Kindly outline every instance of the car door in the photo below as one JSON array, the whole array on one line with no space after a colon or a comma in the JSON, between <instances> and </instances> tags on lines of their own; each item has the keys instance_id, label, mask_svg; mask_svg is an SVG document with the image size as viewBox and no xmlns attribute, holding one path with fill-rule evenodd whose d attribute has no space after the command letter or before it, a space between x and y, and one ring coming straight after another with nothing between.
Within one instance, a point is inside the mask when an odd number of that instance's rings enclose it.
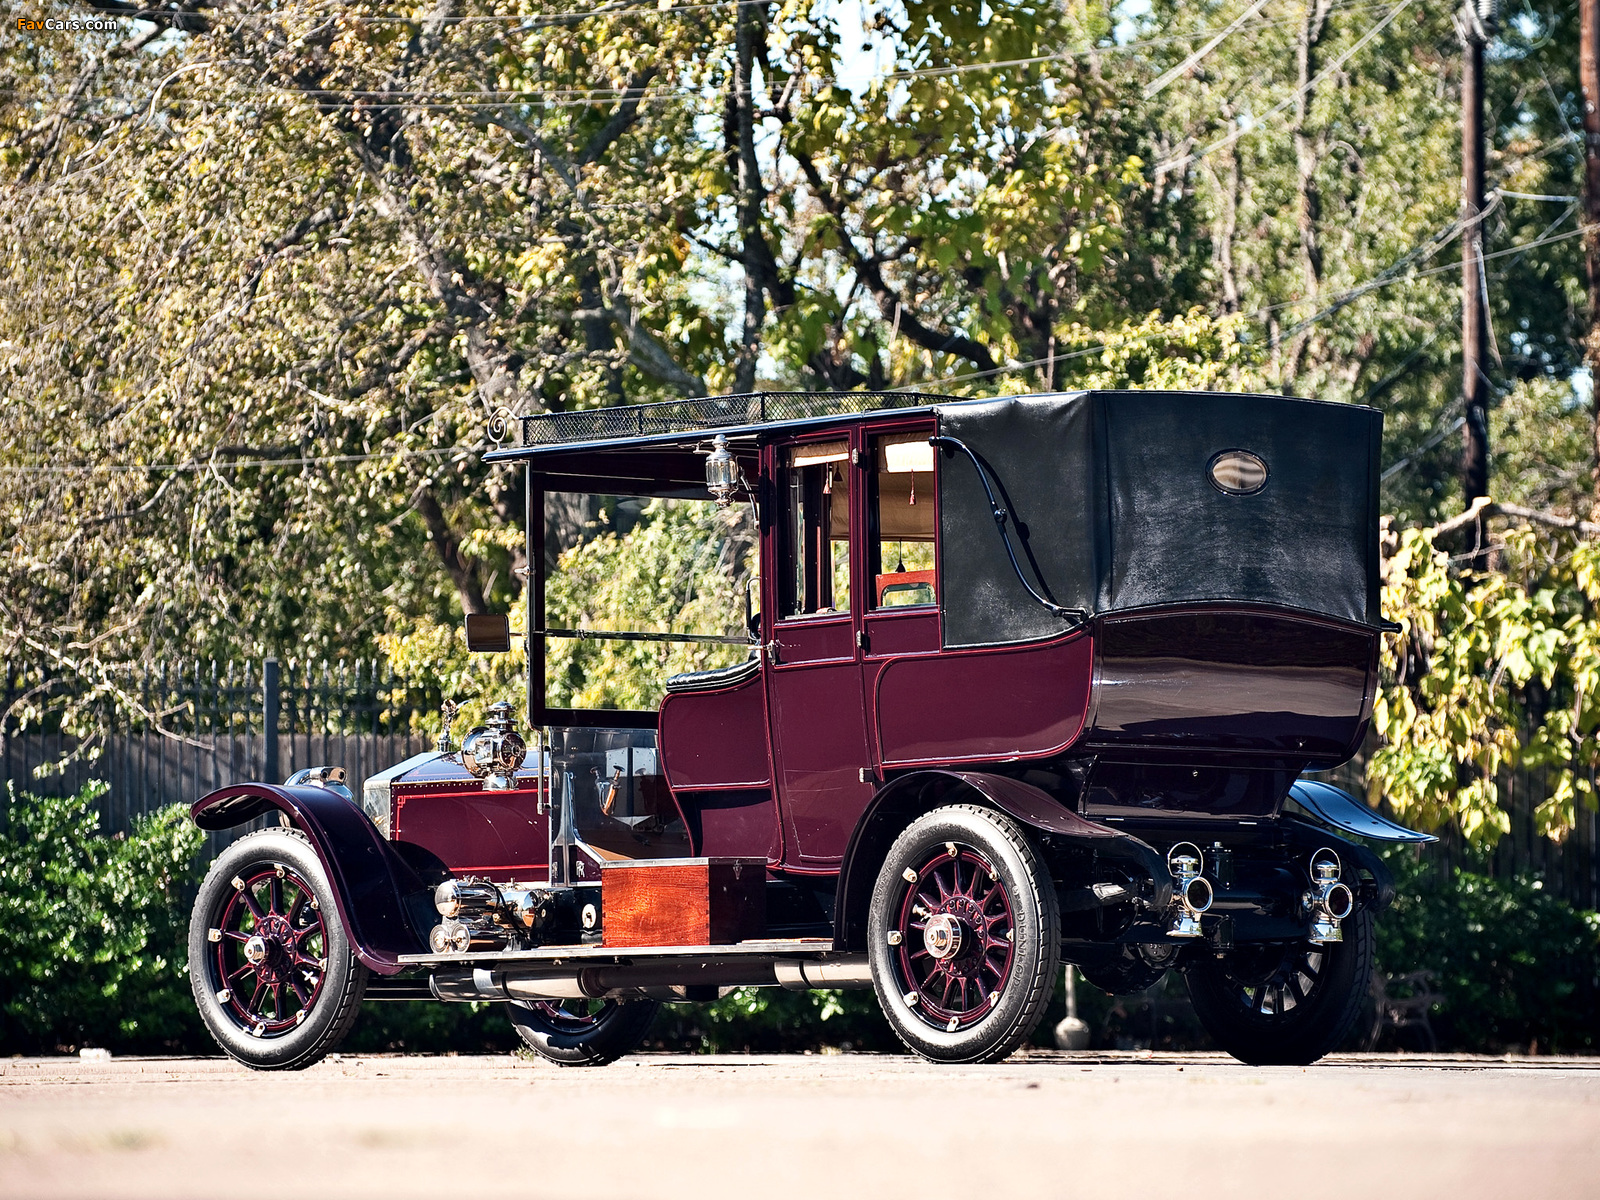
<instances>
[{"instance_id":1,"label":"car door","mask_svg":"<svg viewBox=\"0 0 1600 1200\"><path fill-rule=\"evenodd\" d=\"M769 602L775 602L767 672L776 781L786 832L785 863L802 868L827 869L839 866L857 818L871 799L874 784L862 776L871 763L860 683L862 583L859 537L860 508L859 434L836 432L777 444L770 453L774 522L769 563L773 582Z\"/></svg>"}]
</instances>

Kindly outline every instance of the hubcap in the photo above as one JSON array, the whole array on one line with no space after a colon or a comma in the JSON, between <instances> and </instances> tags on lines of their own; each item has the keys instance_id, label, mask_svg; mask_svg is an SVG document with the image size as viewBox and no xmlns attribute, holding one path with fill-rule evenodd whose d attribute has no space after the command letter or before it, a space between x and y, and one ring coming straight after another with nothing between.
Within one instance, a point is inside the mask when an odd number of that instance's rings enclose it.
<instances>
[{"instance_id":1,"label":"hubcap","mask_svg":"<svg viewBox=\"0 0 1600 1200\"><path fill-rule=\"evenodd\" d=\"M899 994L916 998L906 1002L921 1021L943 1032L955 1032L980 1022L1000 1000L1012 968L1015 930L1012 907L1005 888L988 863L975 849L947 842L929 852L926 861L915 870L905 872L888 940Z\"/></svg>"},{"instance_id":2,"label":"hubcap","mask_svg":"<svg viewBox=\"0 0 1600 1200\"><path fill-rule=\"evenodd\" d=\"M259 1038L269 1039L284 1034L303 1022L319 996L326 972L327 931L310 884L291 869L272 864L260 864L239 873L239 884L228 891L214 925L221 937L212 945L209 965L213 989L227 1016L240 1028Z\"/></svg>"},{"instance_id":3,"label":"hubcap","mask_svg":"<svg viewBox=\"0 0 1600 1200\"><path fill-rule=\"evenodd\" d=\"M963 941L962 925L956 918L948 913L939 913L929 918L923 929L923 937L926 950L936 960L946 960L959 955Z\"/></svg>"}]
</instances>

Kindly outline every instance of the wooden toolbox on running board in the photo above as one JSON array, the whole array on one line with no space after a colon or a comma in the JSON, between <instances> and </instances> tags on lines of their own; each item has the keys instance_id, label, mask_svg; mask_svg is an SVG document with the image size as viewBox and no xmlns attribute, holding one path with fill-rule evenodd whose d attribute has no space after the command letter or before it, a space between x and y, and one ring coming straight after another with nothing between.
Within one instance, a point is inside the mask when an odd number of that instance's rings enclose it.
<instances>
[{"instance_id":1,"label":"wooden toolbox on running board","mask_svg":"<svg viewBox=\"0 0 1600 1200\"><path fill-rule=\"evenodd\" d=\"M603 926L603 945L610 947L690 946L730 944L764 935L766 862L760 858L711 857L606 862L601 868Z\"/></svg>"}]
</instances>

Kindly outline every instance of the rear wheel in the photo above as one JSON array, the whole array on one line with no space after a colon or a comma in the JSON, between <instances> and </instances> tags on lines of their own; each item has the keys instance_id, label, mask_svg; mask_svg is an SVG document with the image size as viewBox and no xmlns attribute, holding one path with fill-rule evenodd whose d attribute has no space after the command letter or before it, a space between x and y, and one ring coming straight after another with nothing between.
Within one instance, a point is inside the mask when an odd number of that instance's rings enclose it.
<instances>
[{"instance_id":1,"label":"rear wheel","mask_svg":"<svg viewBox=\"0 0 1600 1200\"><path fill-rule=\"evenodd\" d=\"M935 810L915 820L893 844L876 881L869 914L869 959L878 1000L897 1035L913 1051L932 1060L951 1063L992 1062L1006 1057L1026 1040L1041 1019L1052 994L1059 965L1059 913L1049 872L1012 819L984 807L957 805Z\"/></svg>"},{"instance_id":2,"label":"rear wheel","mask_svg":"<svg viewBox=\"0 0 1600 1200\"><path fill-rule=\"evenodd\" d=\"M336 900L317 855L299 834L276 828L245 836L221 853L200 886L191 918L189 953L191 983L201 1017L225 1053L256 1069L302 1069L318 1061L345 1038L358 1014L370 972L354 953L337 915Z\"/></svg>"},{"instance_id":3,"label":"rear wheel","mask_svg":"<svg viewBox=\"0 0 1600 1200\"><path fill-rule=\"evenodd\" d=\"M596 1066L608 1064L636 1049L645 1036L660 1006L655 1000L554 1000L546 1001L511 1001L508 1006L510 1017L524 1043L539 1056L557 1064L569 1066Z\"/></svg>"},{"instance_id":4,"label":"rear wheel","mask_svg":"<svg viewBox=\"0 0 1600 1200\"><path fill-rule=\"evenodd\" d=\"M1303 941L1240 947L1220 959L1205 959L1186 970L1188 987L1196 1014L1208 1032L1231 1055L1252 1065L1307 1065L1334 1050L1347 1037L1359 1014L1373 966L1374 946L1373 917L1369 910L1358 910L1342 922L1343 941L1322 946Z\"/></svg>"}]
</instances>

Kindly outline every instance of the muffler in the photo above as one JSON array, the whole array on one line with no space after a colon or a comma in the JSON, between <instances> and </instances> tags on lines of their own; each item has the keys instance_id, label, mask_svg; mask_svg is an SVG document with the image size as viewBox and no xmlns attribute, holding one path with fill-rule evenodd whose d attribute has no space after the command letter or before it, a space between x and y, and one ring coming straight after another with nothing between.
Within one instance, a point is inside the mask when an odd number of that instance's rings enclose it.
<instances>
[{"instance_id":1,"label":"muffler","mask_svg":"<svg viewBox=\"0 0 1600 1200\"><path fill-rule=\"evenodd\" d=\"M1168 851L1167 862L1173 881L1174 897L1169 911L1170 919L1167 930L1168 937L1192 939L1204 936L1199 917L1210 908L1214 898L1213 886L1203 877L1204 863L1203 851L1194 843L1179 842Z\"/></svg>"},{"instance_id":2,"label":"muffler","mask_svg":"<svg viewBox=\"0 0 1600 1200\"><path fill-rule=\"evenodd\" d=\"M1353 912L1354 898L1352 890L1341 881L1342 865L1340 858L1331 848L1323 847L1312 854L1310 861L1312 889L1303 896L1303 902L1311 917L1310 943L1324 945L1343 941L1341 922Z\"/></svg>"}]
</instances>

